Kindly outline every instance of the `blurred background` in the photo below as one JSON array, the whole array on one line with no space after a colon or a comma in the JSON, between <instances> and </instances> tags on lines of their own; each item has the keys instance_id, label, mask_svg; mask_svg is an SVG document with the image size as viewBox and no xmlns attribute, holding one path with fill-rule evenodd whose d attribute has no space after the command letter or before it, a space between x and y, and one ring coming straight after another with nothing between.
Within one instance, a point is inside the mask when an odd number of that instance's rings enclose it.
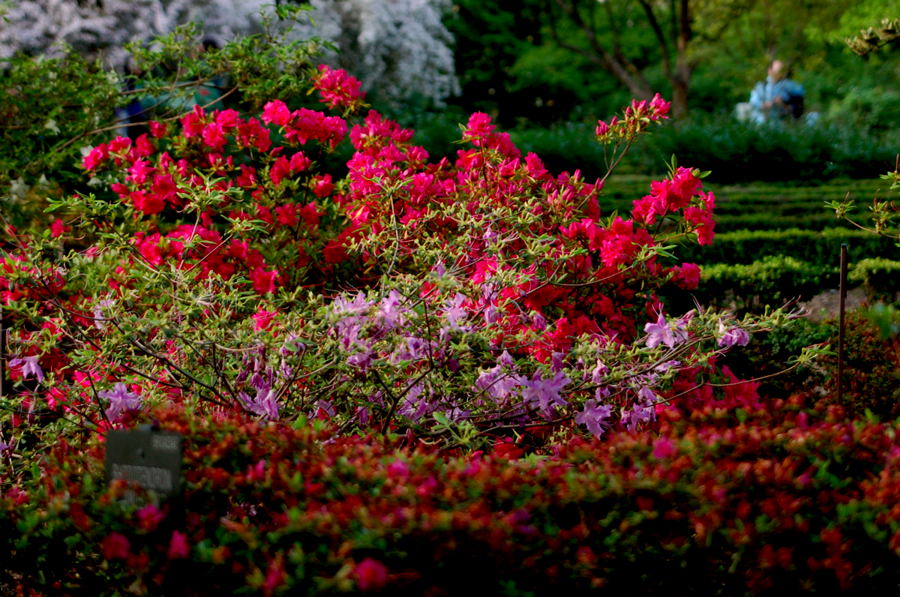
<instances>
[{"instance_id":1,"label":"blurred background","mask_svg":"<svg viewBox=\"0 0 900 597\"><path fill-rule=\"evenodd\" d=\"M316 38L325 61L347 70L362 81L374 108L417 130L417 139L434 157L455 155L459 126L474 111L488 112L524 151L536 151L554 171L581 169L589 176L605 173L604 151L592 139L597 119L607 119L634 98L648 99L657 91L672 102L673 123L638 144L623 169L650 174L662 172L673 153L682 164L710 170L715 181L821 179L837 176L870 177L894 168L900 121L900 54L887 37L863 57L852 52L845 40L900 14L900 0L455 0L111 0L0 0L0 60L19 53L55 55L68 43L77 52L122 71L127 66L127 41L145 42L191 20L200 23L204 36L219 43L241 34L257 32L265 19L277 19L274 10L289 5L309 8L289 22L298 38ZM776 57L789 65L791 78L804 86L805 119L763 128L736 118L736 105L748 101L752 87L766 76L767 65Z\"/></svg>"}]
</instances>

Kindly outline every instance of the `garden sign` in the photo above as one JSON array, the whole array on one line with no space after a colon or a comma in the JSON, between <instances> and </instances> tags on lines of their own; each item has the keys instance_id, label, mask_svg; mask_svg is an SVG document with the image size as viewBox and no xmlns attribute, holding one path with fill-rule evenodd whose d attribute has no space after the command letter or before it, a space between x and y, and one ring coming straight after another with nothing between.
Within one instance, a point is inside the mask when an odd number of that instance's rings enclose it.
<instances>
[{"instance_id":1,"label":"garden sign","mask_svg":"<svg viewBox=\"0 0 900 597\"><path fill-rule=\"evenodd\" d=\"M151 493L160 496L170 496L178 493L180 486L182 436L176 433L161 431L148 425L143 425L134 430L112 430L107 433L106 469L108 481L123 480L134 483Z\"/></svg>"}]
</instances>

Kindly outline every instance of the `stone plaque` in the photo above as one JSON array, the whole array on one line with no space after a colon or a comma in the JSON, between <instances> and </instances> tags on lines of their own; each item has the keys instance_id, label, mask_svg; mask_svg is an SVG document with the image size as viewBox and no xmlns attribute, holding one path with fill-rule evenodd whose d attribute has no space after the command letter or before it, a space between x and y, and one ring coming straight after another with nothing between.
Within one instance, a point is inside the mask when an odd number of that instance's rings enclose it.
<instances>
[{"instance_id":1,"label":"stone plaque","mask_svg":"<svg viewBox=\"0 0 900 597\"><path fill-rule=\"evenodd\" d=\"M168 496L177 494L180 488L181 464L181 446L182 438L180 434L152 429L149 425L144 425L135 430L115 430L107 432L106 470L108 481L123 480L134 483L151 492L161 496Z\"/></svg>"}]
</instances>

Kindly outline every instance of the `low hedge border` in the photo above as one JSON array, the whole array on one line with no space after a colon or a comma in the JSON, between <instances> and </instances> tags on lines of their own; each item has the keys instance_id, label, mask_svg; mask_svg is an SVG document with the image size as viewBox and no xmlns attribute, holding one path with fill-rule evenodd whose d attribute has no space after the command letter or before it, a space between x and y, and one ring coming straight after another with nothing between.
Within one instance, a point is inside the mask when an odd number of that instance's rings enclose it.
<instances>
[{"instance_id":1,"label":"low hedge border","mask_svg":"<svg viewBox=\"0 0 900 597\"><path fill-rule=\"evenodd\" d=\"M799 401L774 401L766 408L738 409L714 402L691 411L663 408L658 429L637 433L613 432L601 442L574 438L546 455L523 456L513 443L501 442L493 453L447 454L405 437L337 437L320 424L262 423L242 417L204 414L171 408L153 413L162 428L186 434L185 485L181 500L138 508L121 503L122 487L105 488L102 471L103 445L95 439L82 446L61 443L14 486L4 485L0 503L0 524L17 532L0 537L0 583L17 590L59 594L313 594L378 590L399 594L457 594L463 591L523 595L565 590L580 594L592 591L725 595L793 591L884 591L900 584L900 424L848 419L839 407L810 411Z\"/></svg>"},{"instance_id":2,"label":"low hedge border","mask_svg":"<svg viewBox=\"0 0 900 597\"><path fill-rule=\"evenodd\" d=\"M802 261L790 256L776 255L766 257L749 264L731 264L723 263L704 265L701 269L701 283L693 294L702 304L734 305L740 307L747 307L764 304L778 304L794 298L806 300L819 293L839 286L839 266ZM900 290L900 262L884 259L864 259L849 265L848 280L854 284L863 286L869 299L893 301Z\"/></svg>"},{"instance_id":3,"label":"low hedge border","mask_svg":"<svg viewBox=\"0 0 900 597\"><path fill-rule=\"evenodd\" d=\"M700 264L723 263L751 263L767 256L783 255L811 263L838 264L841 245L847 242L851 261L866 258L889 258L897 254L895 241L887 237L881 237L865 231L842 228L828 228L820 231L793 228L785 230L744 230L717 234L711 246L684 246L676 248L676 253L681 260Z\"/></svg>"}]
</instances>

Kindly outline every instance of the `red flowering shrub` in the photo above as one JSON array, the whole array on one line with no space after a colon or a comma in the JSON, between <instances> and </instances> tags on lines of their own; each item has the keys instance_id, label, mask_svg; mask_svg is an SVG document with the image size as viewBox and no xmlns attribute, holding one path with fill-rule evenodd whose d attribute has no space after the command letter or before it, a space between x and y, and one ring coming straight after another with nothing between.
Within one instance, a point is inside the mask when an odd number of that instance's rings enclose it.
<instances>
[{"instance_id":1,"label":"red flowering shrub","mask_svg":"<svg viewBox=\"0 0 900 597\"><path fill-rule=\"evenodd\" d=\"M0 497L0 522L19 531L0 538L0 563L5 585L44 593L131 592L194 594L232 593L242 587L271 595L380 590L403 594L512 590L585 592L601 588L614 592L724 594L819 590L881 591L897 586L900 560L900 448L897 424L847 421L841 409L812 410L795 401L774 401L768 409L664 409L658 432L611 432L602 443L574 438L546 454L520 457L505 451L452 454L397 436L345 437L321 424L262 423L243 416L169 408L151 414L164 429L185 433L184 490L180 499L129 506L119 501L123 486L106 489L102 477L103 441L59 445L38 464L27 484Z\"/></svg>"},{"instance_id":2,"label":"red flowering shrub","mask_svg":"<svg viewBox=\"0 0 900 597\"><path fill-rule=\"evenodd\" d=\"M712 240L714 199L693 169L673 168L670 179L656 182L628 217L602 213L602 181L586 182L578 172L552 175L534 154L524 156L484 113L470 116L456 161L429 162L427 152L412 143L412 133L372 111L354 121L362 100L357 83L343 72L322 68L309 83L325 104L343 110L339 116L273 99L255 116L224 108L208 113L198 106L174 123L155 123L134 141L121 136L93 148L83 159L84 170L110 189L54 204L65 224L51 240L16 234L0 285L13 316L13 369L29 413L46 405L95 428L114 426L125 412L159 402L200 399L265 417L324 416L346 429L409 427L456 437L475 447L512 428L521 430L535 423L560 432L577 426L598 436L614 425L635 428L653 422L657 405L705 385L716 355L750 340L747 332L771 327L771 321L735 318L699 308L678 318L665 314L663 291L696 287L700 269L669 254L673 242ZM668 106L660 97L628 106L622 119L607 124L598 138L627 146L635 136L666 117ZM322 170L323 159L348 141L354 150L343 179Z\"/></svg>"}]
</instances>

